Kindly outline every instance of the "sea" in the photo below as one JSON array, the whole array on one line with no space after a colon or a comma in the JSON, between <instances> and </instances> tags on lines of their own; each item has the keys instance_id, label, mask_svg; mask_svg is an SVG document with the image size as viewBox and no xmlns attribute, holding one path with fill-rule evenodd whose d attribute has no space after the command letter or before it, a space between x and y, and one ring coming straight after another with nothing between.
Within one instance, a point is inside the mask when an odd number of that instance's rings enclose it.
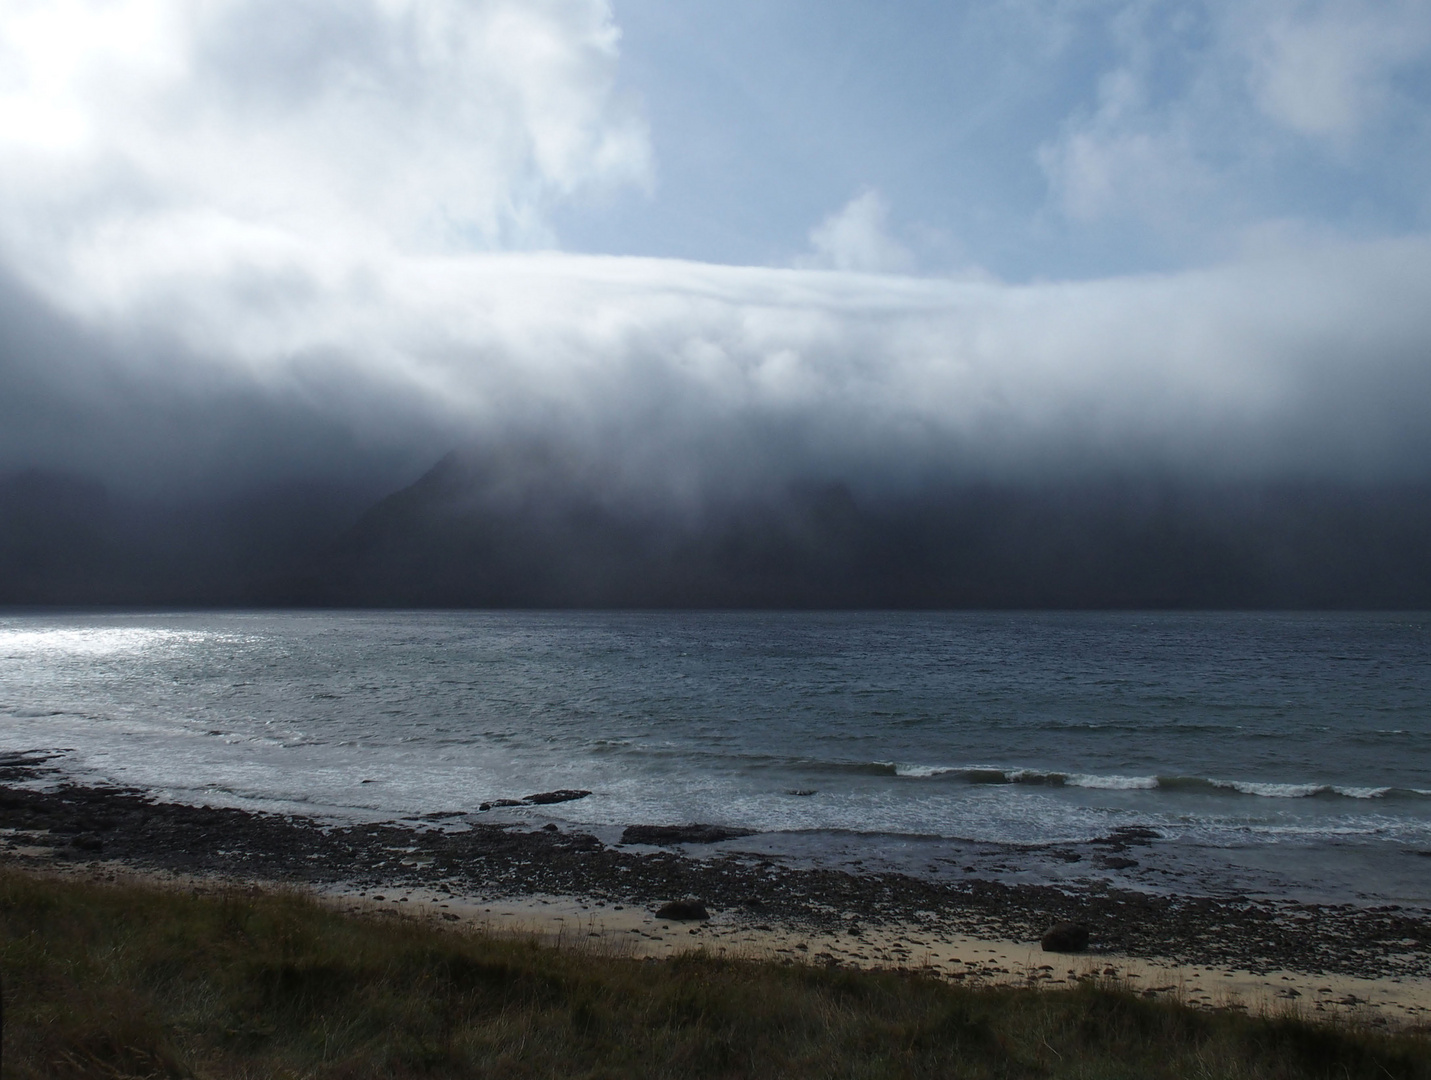
<instances>
[{"instance_id":1,"label":"sea","mask_svg":"<svg viewBox=\"0 0 1431 1080\"><path fill-rule=\"evenodd\" d=\"M332 822L403 820L461 829L469 821L585 829L615 844L626 825L703 823L753 831L751 835L692 850L698 857L719 850L867 873L891 871L957 879L968 875L1076 889L1120 888L1371 905L1431 903L1431 613L465 612L158 612L0 613L0 753L47 755L44 783L77 782L143 789L159 799L296 815ZM591 792L568 803L479 808L557 788Z\"/></svg>"}]
</instances>

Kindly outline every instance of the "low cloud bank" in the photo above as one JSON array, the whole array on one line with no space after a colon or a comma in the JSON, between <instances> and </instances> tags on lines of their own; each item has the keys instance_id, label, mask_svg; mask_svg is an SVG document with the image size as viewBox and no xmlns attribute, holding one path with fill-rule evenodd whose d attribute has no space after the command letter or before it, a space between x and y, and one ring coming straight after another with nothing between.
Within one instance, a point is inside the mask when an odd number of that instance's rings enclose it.
<instances>
[{"instance_id":1,"label":"low cloud bank","mask_svg":"<svg viewBox=\"0 0 1431 1080\"><path fill-rule=\"evenodd\" d=\"M276 298L236 288L232 274L128 282L126 302L80 313L11 283L0 298L11 318L0 321L0 454L11 476L0 493L1 602L629 606L1431 606L1431 331L1431 245L1404 240L1162 277L1028 286L555 255L406 258L324 274L310 266ZM412 487L402 487L452 446L460 451Z\"/></svg>"},{"instance_id":2,"label":"low cloud bank","mask_svg":"<svg viewBox=\"0 0 1431 1080\"><path fill-rule=\"evenodd\" d=\"M56 298L12 281L1 291L0 460L6 468L62 467L124 486L232 485L350 473L360 463L394 478L452 447L538 440L580 463L587 483L621 499L695 500L806 479L844 482L865 495L957 479L1021 480L1126 473L1233 479L1407 480L1431 475L1431 243L1419 239L1335 248L1169 276L1027 286L543 254L414 258L326 265L319 250L279 267L236 260L214 272L172 261L159 273L129 275L109 298Z\"/></svg>"}]
</instances>

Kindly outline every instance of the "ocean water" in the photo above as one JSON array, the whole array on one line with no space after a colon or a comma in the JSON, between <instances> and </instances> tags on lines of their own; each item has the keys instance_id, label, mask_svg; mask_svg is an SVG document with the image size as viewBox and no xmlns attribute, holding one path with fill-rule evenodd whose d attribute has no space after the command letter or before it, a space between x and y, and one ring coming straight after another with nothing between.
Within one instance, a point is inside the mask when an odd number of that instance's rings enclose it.
<instances>
[{"instance_id":1,"label":"ocean water","mask_svg":"<svg viewBox=\"0 0 1431 1080\"><path fill-rule=\"evenodd\" d=\"M475 811L482 802L560 788L590 789L580 802L489 811L484 820L577 823L613 841L625 824L715 823L760 831L728 846L830 865L1060 882L1362 901L1431 902L1431 615L1398 613L875 613L305 612L298 613L0 614L0 751L52 751L63 775L148 789L163 798L355 821ZM1135 866L1110 869L1095 840L1128 825L1154 829L1160 839L1133 851Z\"/></svg>"}]
</instances>

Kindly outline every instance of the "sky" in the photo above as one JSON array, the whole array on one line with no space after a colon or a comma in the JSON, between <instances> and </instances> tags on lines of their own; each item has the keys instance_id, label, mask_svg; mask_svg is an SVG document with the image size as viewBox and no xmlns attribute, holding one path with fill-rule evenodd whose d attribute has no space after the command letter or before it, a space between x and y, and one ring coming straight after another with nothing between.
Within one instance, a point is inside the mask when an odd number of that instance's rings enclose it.
<instances>
[{"instance_id":1,"label":"sky","mask_svg":"<svg viewBox=\"0 0 1431 1080\"><path fill-rule=\"evenodd\" d=\"M1431 162L1431 7L1423 3L1128 3L1111 0L961 4L930 0L884 5L832 0L739 0L723 5L631 0L615 9L622 29L622 82L641 100L656 148L656 199L622 199L610 214L570 218L570 238L583 249L779 265L809 252L811 228L847 209L882 227L909 255L864 256L869 268L951 273L978 267L1010 281L1139 273L1230 258L1251 247L1312 236L1363 239L1426 229L1431 198L1426 179Z\"/></svg>"},{"instance_id":2,"label":"sky","mask_svg":"<svg viewBox=\"0 0 1431 1080\"><path fill-rule=\"evenodd\" d=\"M135 488L171 490L307 476L371 475L396 483L455 444L535 438L564 444L612 488L696 498L709 489L816 476L878 491L945 478L1158 470L1212 477L1425 478L1431 474L1431 3L1426 0L1003 0L885 5L819 0L0 0L0 468L64 468Z\"/></svg>"}]
</instances>

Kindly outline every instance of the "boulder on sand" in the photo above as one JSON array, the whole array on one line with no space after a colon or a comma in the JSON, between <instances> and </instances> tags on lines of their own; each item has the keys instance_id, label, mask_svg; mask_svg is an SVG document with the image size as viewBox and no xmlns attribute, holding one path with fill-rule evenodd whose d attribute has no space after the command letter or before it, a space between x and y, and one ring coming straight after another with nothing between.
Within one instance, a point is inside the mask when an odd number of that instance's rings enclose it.
<instances>
[{"instance_id":1,"label":"boulder on sand","mask_svg":"<svg viewBox=\"0 0 1431 1080\"><path fill-rule=\"evenodd\" d=\"M675 921L704 921L709 919L709 914L705 906L701 901L694 899L686 899L668 902L655 911L656 918Z\"/></svg>"},{"instance_id":2,"label":"boulder on sand","mask_svg":"<svg viewBox=\"0 0 1431 1080\"><path fill-rule=\"evenodd\" d=\"M1051 927L1041 938L1042 951L1058 953L1081 953L1087 949L1090 937L1090 930L1085 924L1070 922L1060 922Z\"/></svg>"}]
</instances>

